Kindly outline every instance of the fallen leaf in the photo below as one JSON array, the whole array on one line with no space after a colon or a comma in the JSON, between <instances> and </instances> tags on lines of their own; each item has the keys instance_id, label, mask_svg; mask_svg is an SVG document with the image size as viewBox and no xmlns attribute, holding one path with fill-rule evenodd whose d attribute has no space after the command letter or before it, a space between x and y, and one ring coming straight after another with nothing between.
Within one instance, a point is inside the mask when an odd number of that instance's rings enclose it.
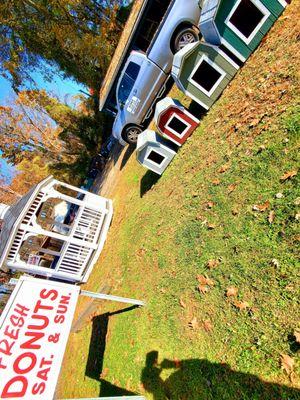
<instances>
[{"instance_id":1,"label":"fallen leaf","mask_svg":"<svg viewBox=\"0 0 300 400\"><path fill-rule=\"evenodd\" d=\"M294 364L294 359L288 355L284 354L281 354L281 367L290 377L293 372Z\"/></svg>"},{"instance_id":2,"label":"fallen leaf","mask_svg":"<svg viewBox=\"0 0 300 400\"><path fill-rule=\"evenodd\" d=\"M186 304L181 298L179 301L180 306L185 309L186 308Z\"/></svg>"},{"instance_id":3,"label":"fallen leaf","mask_svg":"<svg viewBox=\"0 0 300 400\"><path fill-rule=\"evenodd\" d=\"M249 303L247 302L239 301L235 301L234 300L233 305L241 311L241 310L245 310L245 309L249 308Z\"/></svg>"},{"instance_id":4,"label":"fallen leaf","mask_svg":"<svg viewBox=\"0 0 300 400\"><path fill-rule=\"evenodd\" d=\"M214 286L214 281L211 279L203 275L198 275L197 278L198 282L202 285Z\"/></svg>"},{"instance_id":5,"label":"fallen leaf","mask_svg":"<svg viewBox=\"0 0 300 400\"><path fill-rule=\"evenodd\" d=\"M280 193L278 193L274 196L278 199L280 199L284 197L284 195L283 194L279 192Z\"/></svg>"},{"instance_id":6,"label":"fallen leaf","mask_svg":"<svg viewBox=\"0 0 300 400\"><path fill-rule=\"evenodd\" d=\"M228 186L228 192L229 194L233 192L237 186L237 184L232 184Z\"/></svg>"},{"instance_id":7,"label":"fallen leaf","mask_svg":"<svg viewBox=\"0 0 300 400\"><path fill-rule=\"evenodd\" d=\"M271 210L268 216L268 220L271 225L274 221L275 217L275 211L273 210Z\"/></svg>"},{"instance_id":8,"label":"fallen leaf","mask_svg":"<svg viewBox=\"0 0 300 400\"><path fill-rule=\"evenodd\" d=\"M296 170L292 170L287 172L282 176L281 175L280 180L284 182L285 181L295 176L296 176L298 171Z\"/></svg>"},{"instance_id":9,"label":"fallen leaf","mask_svg":"<svg viewBox=\"0 0 300 400\"><path fill-rule=\"evenodd\" d=\"M238 214L238 210L239 209L235 208L233 210L232 208L232 213L234 216Z\"/></svg>"},{"instance_id":10,"label":"fallen leaf","mask_svg":"<svg viewBox=\"0 0 300 400\"><path fill-rule=\"evenodd\" d=\"M271 265L275 267L279 267L279 265L280 265L278 260L274 258L274 259L271 260Z\"/></svg>"},{"instance_id":11,"label":"fallen leaf","mask_svg":"<svg viewBox=\"0 0 300 400\"><path fill-rule=\"evenodd\" d=\"M215 205L214 202L210 201L208 202L207 202L206 206L208 206L206 207L210 209Z\"/></svg>"},{"instance_id":12,"label":"fallen leaf","mask_svg":"<svg viewBox=\"0 0 300 400\"><path fill-rule=\"evenodd\" d=\"M255 118L257 119L253 119L250 123L249 126L252 127L257 126L260 121L260 119L259 118Z\"/></svg>"},{"instance_id":13,"label":"fallen leaf","mask_svg":"<svg viewBox=\"0 0 300 400\"><path fill-rule=\"evenodd\" d=\"M220 184L220 180L218 179L216 179L211 182L215 185L219 185Z\"/></svg>"},{"instance_id":14,"label":"fallen leaf","mask_svg":"<svg viewBox=\"0 0 300 400\"><path fill-rule=\"evenodd\" d=\"M222 165L218 171L219 173L223 173L227 171L229 168L230 167L229 164L224 164L223 167Z\"/></svg>"},{"instance_id":15,"label":"fallen leaf","mask_svg":"<svg viewBox=\"0 0 300 400\"><path fill-rule=\"evenodd\" d=\"M296 337L296 342L300 344L300 329L295 329L294 333L295 339Z\"/></svg>"},{"instance_id":16,"label":"fallen leaf","mask_svg":"<svg viewBox=\"0 0 300 400\"><path fill-rule=\"evenodd\" d=\"M210 230L216 229L214 228L217 226L211 223L209 223L208 225L207 223L207 228Z\"/></svg>"},{"instance_id":17,"label":"fallen leaf","mask_svg":"<svg viewBox=\"0 0 300 400\"><path fill-rule=\"evenodd\" d=\"M226 296L228 297L232 296L236 296L238 292L238 289L234 287L229 287L226 292Z\"/></svg>"},{"instance_id":18,"label":"fallen leaf","mask_svg":"<svg viewBox=\"0 0 300 400\"><path fill-rule=\"evenodd\" d=\"M209 290L208 286L202 285L200 284L198 287L198 291L203 294L207 293Z\"/></svg>"},{"instance_id":19,"label":"fallen leaf","mask_svg":"<svg viewBox=\"0 0 300 400\"><path fill-rule=\"evenodd\" d=\"M188 325L190 325L188 326L194 330L198 328L198 322L196 317L193 317L193 318L189 323Z\"/></svg>"},{"instance_id":20,"label":"fallen leaf","mask_svg":"<svg viewBox=\"0 0 300 400\"><path fill-rule=\"evenodd\" d=\"M220 262L220 261L215 259L212 259L208 260L207 264L206 264L209 269L212 269L218 266Z\"/></svg>"},{"instance_id":21,"label":"fallen leaf","mask_svg":"<svg viewBox=\"0 0 300 400\"><path fill-rule=\"evenodd\" d=\"M213 326L210 320L207 320L203 321L203 327L206 332L211 332L213 330Z\"/></svg>"},{"instance_id":22,"label":"fallen leaf","mask_svg":"<svg viewBox=\"0 0 300 400\"><path fill-rule=\"evenodd\" d=\"M252 209L254 210L252 211L258 211L262 212L266 211L269 207L270 206L270 202L268 201L266 201L266 202L260 205L254 205Z\"/></svg>"}]
</instances>

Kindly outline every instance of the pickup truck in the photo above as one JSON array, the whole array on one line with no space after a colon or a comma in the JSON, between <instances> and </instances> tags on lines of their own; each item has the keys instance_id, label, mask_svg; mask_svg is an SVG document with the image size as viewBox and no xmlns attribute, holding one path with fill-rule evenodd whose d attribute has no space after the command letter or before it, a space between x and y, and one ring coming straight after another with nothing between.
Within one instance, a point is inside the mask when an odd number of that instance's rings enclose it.
<instances>
[{"instance_id":1,"label":"pickup truck","mask_svg":"<svg viewBox=\"0 0 300 400\"><path fill-rule=\"evenodd\" d=\"M136 143L138 135L146 128L150 121L153 114L155 102L165 93L170 75L174 54L186 45L199 40L199 30L196 28L199 22L201 9L197 0L172 0L146 53L139 51L132 51L127 60L121 73L116 90L117 107L118 111L113 125L112 134L123 145Z\"/></svg>"}]
</instances>

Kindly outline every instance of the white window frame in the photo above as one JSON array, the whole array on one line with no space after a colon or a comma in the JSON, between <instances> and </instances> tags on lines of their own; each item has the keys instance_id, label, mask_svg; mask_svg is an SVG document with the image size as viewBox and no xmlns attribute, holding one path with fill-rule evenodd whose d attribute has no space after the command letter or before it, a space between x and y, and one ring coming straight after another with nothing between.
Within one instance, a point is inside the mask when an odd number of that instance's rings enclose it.
<instances>
[{"instance_id":1,"label":"white window frame","mask_svg":"<svg viewBox=\"0 0 300 400\"><path fill-rule=\"evenodd\" d=\"M166 161L167 159L166 155L161 153L162 152L155 150L157 149L151 148L147 151L145 159L151 164L157 167L162 167ZM148 158L150 154L152 151L156 151L159 154L164 158L162 162L159 164L155 163L155 162Z\"/></svg>"},{"instance_id":2,"label":"white window frame","mask_svg":"<svg viewBox=\"0 0 300 400\"><path fill-rule=\"evenodd\" d=\"M188 81L198 88L199 89L208 96L210 97L212 94L216 89L220 83L224 78L226 76L226 72L215 63L211 61L209 57L204 54L200 59L192 71L189 77L188 76ZM221 74L221 75L210 90L211 91L208 91L204 88L192 78L192 77L203 61L205 61L211 66L218 72Z\"/></svg>"},{"instance_id":3,"label":"white window frame","mask_svg":"<svg viewBox=\"0 0 300 400\"><path fill-rule=\"evenodd\" d=\"M166 128L177 137L180 139L182 139L191 127L191 124L190 124L184 119L177 114L175 113L173 113L167 122L165 126L165 128ZM174 118L175 118L182 122L182 123L187 126L181 134L172 129L169 125Z\"/></svg>"},{"instance_id":4,"label":"white window frame","mask_svg":"<svg viewBox=\"0 0 300 400\"><path fill-rule=\"evenodd\" d=\"M242 0L238 0L232 9L225 21L225 23L241 40L247 44L249 44L253 39L265 22L269 17L271 13L270 12L259 0L248 0L251 2L264 14L264 16L261 21L257 26L252 33L248 38L241 33L235 26L230 21L231 18L240 4Z\"/></svg>"}]
</instances>

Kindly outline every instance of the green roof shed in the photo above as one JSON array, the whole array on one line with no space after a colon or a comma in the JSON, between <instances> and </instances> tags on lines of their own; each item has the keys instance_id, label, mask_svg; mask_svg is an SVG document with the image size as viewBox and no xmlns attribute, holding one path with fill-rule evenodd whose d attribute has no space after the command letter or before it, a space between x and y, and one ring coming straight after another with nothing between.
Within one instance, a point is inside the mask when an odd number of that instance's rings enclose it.
<instances>
[{"instance_id":1,"label":"green roof shed","mask_svg":"<svg viewBox=\"0 0 300 400\"><path fill-rule=\"evenodd\" d=\"M216 46L201 42L195 42L187 45L175 54L173 61L172 74L176 84L180 90L207 110L211 107L221 94L225 88L235 75L239 67L235 62Z\"/></svg>"},{"instance_id":2,"label":"green roof shed","mask_svg":"<svg viewBox=\"0 0 300 400\"><path fill-rule=\"evenodd\" d=\"M224 50L233 57L243 62L247 59L259 44L265 35L282 12L288 3L284 0L204 0L201 15L199 27L206 42L223 47Z\"/></svg>"}]
</instances>

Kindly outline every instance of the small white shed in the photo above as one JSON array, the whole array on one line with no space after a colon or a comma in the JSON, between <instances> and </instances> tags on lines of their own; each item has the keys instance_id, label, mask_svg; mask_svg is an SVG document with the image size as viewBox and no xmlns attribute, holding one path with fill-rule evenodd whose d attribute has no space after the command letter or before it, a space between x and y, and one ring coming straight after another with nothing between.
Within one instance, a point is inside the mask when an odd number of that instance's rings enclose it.
<instances>
[{"instance_id":1,"label":"small white shed","mask_svg":"<svg viewBox=\"0 0 300 400\"><path fill-rule=\"evenodd\" d=\"M139 163L148 169L160 175L163 173L172 160L176 154L176 146L159 136L155 131L149 129L144 131L138 136L137 147L136 149L137 153L137 159Z\"/></svg>"},{"instance_id":2,"label":"small white shed","mask_svg":"<svg viewBox=\"0 0 300 400\"><path fill-rule=\"evenodd\" d=\"M16 270L39 276L73 282L86 282L103 247L111 221L113 212L112 201L84 190L58 181L52 177L48 177L33 188L16 203L10 207L0 203L0 268L5 271Z\"/></svg>"}]
</instances>

